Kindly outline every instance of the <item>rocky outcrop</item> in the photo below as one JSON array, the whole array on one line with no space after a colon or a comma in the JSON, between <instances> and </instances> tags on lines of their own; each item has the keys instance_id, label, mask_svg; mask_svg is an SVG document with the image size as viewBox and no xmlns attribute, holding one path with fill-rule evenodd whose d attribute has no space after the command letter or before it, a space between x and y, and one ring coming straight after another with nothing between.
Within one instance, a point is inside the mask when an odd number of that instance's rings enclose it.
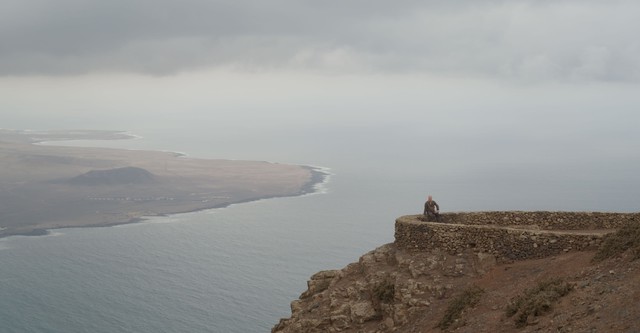
<instances>
[{"instance_id":1,"label":"rocky outcrop","mask_svg":"<svg viewBox=\"0 0 640 333\"><path fill-rule=\"evenodd\" d=\"M469 279L484 273L497 263L492 255L468 253L458 256L453 256L438 250L418 253L401 250L393 244L387 244L362 256L357 263L351 264L341 270L322 271L312 276L308 283L308 289L295 301L291 303L292 316L288 319L283 319L273 328L272 332L290 333L309 332L391 332L407 325L428 312L433 303L443 303L456 291L468 283Z\"/></svg>"},{"instance_id":2,"label":"rocky outcrop","mask_svg":"<svg viewBox=\"0 0 640 333\"><path fill-rule=\"evenodd\" d=\"M280 320L271 333L328 332L425 332L440 331L437 326L453 296L480 280L492 281L485 276L496 276L500 270L496 265L532 258L546 258L542 268L535 263L528 269L531 274L548 274L543 267L556 265L551 275L562 267L571 266L554 260L559 255L575 256L586 253L577 251L596 250L605 235L627 223L640 223L640 214L553 212L480 212L444 214L444 223L422 221L418 215L400 217L396 221L395 242L378 248L362 256L357 263L353 263L340 270L323 271L313 275L309 281L307 290L291 304L292 317ZM498 314L509 300L499 296L502 291L488 298L493 300L489 314L480 313L475 326L484 328L488 322L499 323L503 320ZM589 275L587 269L575 268L569 275L571 279L579 279ZM514 272L503 284L525 279L531 275Z\"/></svg>"}]
</instances>

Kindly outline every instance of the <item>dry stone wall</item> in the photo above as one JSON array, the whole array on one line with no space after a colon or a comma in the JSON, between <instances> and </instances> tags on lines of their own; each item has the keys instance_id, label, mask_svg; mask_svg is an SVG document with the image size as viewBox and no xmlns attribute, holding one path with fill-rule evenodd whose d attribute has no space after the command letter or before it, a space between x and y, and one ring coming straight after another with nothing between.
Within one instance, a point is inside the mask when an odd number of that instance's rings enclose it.
<instances>
[{"instance_id":1,"label":"dry stone wall","mask_svg":"<svg viewBox=\"0 0 640 333\"><path fill-rule=\"evenodd\" d=\"M537 211L494 211L490 212L472 212L450 213L443 214L445 223L475 225L518 226L533 226L531 227L547 230L584 230L607 229L617 229L628 223L640 221L640 213L616 213L594 212L559 212Z\"/></svg>"},{"instance_id":2,"label":"dry stone wall","mask_svg":"<svg viewBox=\"0 0 640 333\"><path fill-rule=\"evenodd\" d=\"M570 251L596 249L601 243L605 235L628 223L640 223L640 213L537 212L517 212L483 212L443 214L444 223L420 221L420 215L404 216L397 219L395 227L395 242L398 248L410 250L426 250L439 248L452 254L456 254L470 251L494 254L498 259L509 260L540 258Z\"/></svg>"}]
</instances>

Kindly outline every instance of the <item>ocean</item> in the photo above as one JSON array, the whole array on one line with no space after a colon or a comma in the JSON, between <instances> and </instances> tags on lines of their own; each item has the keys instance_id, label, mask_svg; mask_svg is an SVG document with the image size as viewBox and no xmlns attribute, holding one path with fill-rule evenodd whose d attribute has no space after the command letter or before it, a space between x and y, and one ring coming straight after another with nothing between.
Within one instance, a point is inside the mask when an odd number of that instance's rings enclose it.
<instances>
[{"instance_id":1,"label":"ocean","mask_svg":"<svg viewBox=\"0 0 640 333\"><path fill-rule=\"evenodd\" d=\"M341 126L329 123L307 128L246 126L229 129L222 125L206 124L196 119L191 124L121 128L85 124L82 128L123 129L142 137L134 140L99 142L65 142L59 144L176 151L193 157L260 160L309 165L325 168L330 175L315 193L297 197L269 199L233 205L225 208L149 219L145 222L111 227L52 230L48 236L30 237L19 236L0 239L0 331L8 333L141 332L206 332L237 333L268 332L281 318L290 316L289 304L306 289L306 282L313 273L323 270L342 268L376 247L393 241L394 221L397 216L420 213L427 195L432 194L443 211L526 210L637 211L638 178L631 172L639 164L636 156L621 172L596 171L602 164L601 157L574 151L572 156L547 163L539 156L525 157L540 151L525 145L511 151L496 141L494 150L473 136L449 140L417 123L399 128L383 121L374 126Z\"/></svg>"},{"instance_id":2,"label":"ocean","mask_svg":"<svg viewBox=\"0 0 640 333\"><path fill-rule=\"evenodd\" d=\"M298 197L269 199L205 211L154 218L142 223L102 228L81 228L53 230L48 236L36 237L19 236L0 239L0 332L268 332L280 319L290 314L289 303L305 290L308 277L320 270L341 268L369 250L392 240L394 217L404 212L388 195L395 195L385 182L365 182L347 178L328 165L314 165L324 167L330 175L315 193ZM137 149L177 150L196 157L211 157L193 148L197 142L169 145L153 141L153 133L145 133L143 138L116 142L61 142L67 145L93 145ZM372 191L382 193L378 200L363 195ZM391 209L380 213L381 200Z\"/></svg>"}]
</instances>

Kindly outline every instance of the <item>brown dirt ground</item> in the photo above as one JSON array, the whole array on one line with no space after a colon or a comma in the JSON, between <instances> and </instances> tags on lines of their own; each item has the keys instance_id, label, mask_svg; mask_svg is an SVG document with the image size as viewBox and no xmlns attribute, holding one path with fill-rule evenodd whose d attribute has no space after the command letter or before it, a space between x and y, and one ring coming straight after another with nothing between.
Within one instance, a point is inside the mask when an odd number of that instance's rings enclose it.
<instances>
[{"instance_id":1,"label":"brown dirt ground","mask_svg":"<svg viewBox=\"0 0 640 333\"><path fill-rule=\"evenodd\" d=\"M381 321L375 320L340 330L351 333L418 333L433 332L494 333L551 332L558 333L573 332L640 333L640 260L630 260L630 255L626 254L597 263L592 262L595 251L571 252L541 259L517 261L497 264L493 262L471 264L477 255L471 252L454 256L442 253L410 252L393 249L395 258L404 262L428 262L436 256L444 266L437 265L431 278L435 285L448 286L429 298L429 305L417 308L416 312L409 315L409 323L391 329L384 327ZM323 322L333 309L330 294L334 291L364 284L373 275L384 275L398 270L398 262L380 262L367 264L366 269L359 263L350 264L342 270L343 276L327 290L301 300L301 309L295 317ZM550 310L538 316L529 316L525 327L516 327L515 317L507 317L506 308L514 298L535 287L541 282L558 278L571 285L572 289L567 295L550 304ZM463 311L460 319L444 331L437 327L453 300L466 289L472 286L478 286L485 291L476 305ZM449 267L459 259L469 263L465 274L455 274ZM403 279L412 278L402 269Z\"/></svg>"},{"instance_id":2,"label":"brown dirt ground","mask_svg":"<svg viewBox=\"0 0 640 333\"><path fill-rule=\"evenodd\" d=\"M590 262L595 252L576 252L542 259L522 261L498 265L480 277L469 281L485 290L480 302L473 308L466 311L461 320L446 331L455 332L603 332L640 332L640 260L630 261L627 255L597 263ZM506 318L505 309L510 300L544 280L560 277L574 286L573 290L554 304L549 312L537 317L530 317L526 326L521 328L516 327L512 318ZM409 332L442 332L436 326L442 315L419 321ZM444 309L435 312L443 313Z\"/></svg>"}]
</instances>

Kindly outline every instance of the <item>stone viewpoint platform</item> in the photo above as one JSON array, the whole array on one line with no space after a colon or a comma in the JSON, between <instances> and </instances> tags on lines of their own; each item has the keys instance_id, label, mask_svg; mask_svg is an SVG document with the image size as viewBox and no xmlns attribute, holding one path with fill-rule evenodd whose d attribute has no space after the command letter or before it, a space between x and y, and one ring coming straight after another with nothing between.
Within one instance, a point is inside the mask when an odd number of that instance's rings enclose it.
<instances>
[{"instance_id":1,"label":"stone viewpoint platform","mask_svg":"<svg viewBox=\"0 0 640 333\"><path fill-rule=\"evenodd\" d=\"M395 244L399 249L415 250L440 249L454 255L465 251L492 254L500 261L540 258L571 251L596 250L606 234L614 232L623 225L630 223L640 223L640 213L565 212L553 212L497 211L495 212L482 212L448 213L442 214L443 222L425 222L419 219L423 215L410 215L397 218L395 225Z\"/></svg>"}]
</instances>

